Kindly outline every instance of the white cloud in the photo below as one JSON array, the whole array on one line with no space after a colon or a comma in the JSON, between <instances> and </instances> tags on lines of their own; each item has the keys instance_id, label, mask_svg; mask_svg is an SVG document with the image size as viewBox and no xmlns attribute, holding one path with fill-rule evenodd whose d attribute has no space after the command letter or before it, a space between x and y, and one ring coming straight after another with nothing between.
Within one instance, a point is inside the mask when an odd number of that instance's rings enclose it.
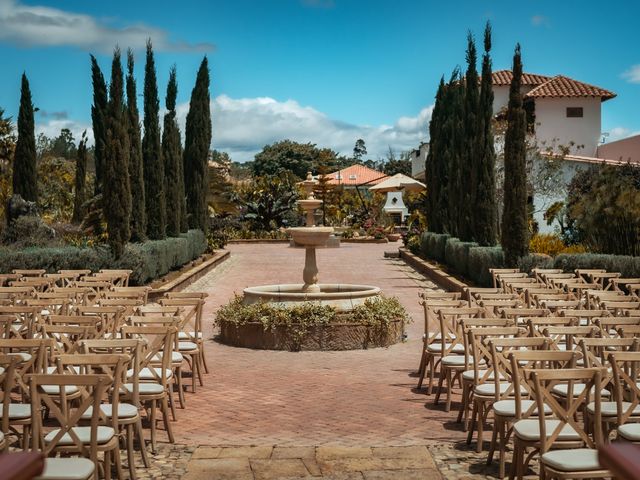
<instances>
[{"instance_id":1,"label":"white cloud","mask_svg":"<svg viewBox=\"0 0 640 480\"><path fill-rule=\"evenodd\" d=\"M613 127L609 132L608 138L607 136L605 141L610 142L633 136L640 134L640 132L635 132L627 128L623 127Z\"/></svg>"},{"instance_id":2,"label":"white cloud","mask_svg":"<svg viewBox=\"0 0 640 480\"><path fill-rule=\"evenodd\" d=\"M89 15L76 13L50 7L25 5L16 0L0 0L0 41L6 41L22 46L72 46L87 50L109 52L117 43L123 47L143 48L148 37L152 39L155 49L159 51L209 51L215 47L209 43L192 44L170 40L167 31L140 23L121 27L114 27Z\"/></svg>"},{"instance_id":3,"label":"white cloud","mask_svg":"<svg viewBox=\"0 0 640 480\"><path fill-rule=\"evenodd\" d=\"M623 72L621 76L625 79L630 83L640 83L640 64L638 64L630 67L627 71Z\"/></svg>"},{"instance_id":4,"label":"white cloud","mask_svg":"<svg viewBox=\"0 0 640 480\"><path fill-rule=\"evenodd\" d=\"M531 17L531 21L532 25L538 27L540 26L549 27L550 25L549 19L547 17L538 14Z\"/></svg>"},{"instance_id":5,"label":"white cloud","mask_svg":"<svg viewBox=\"0 0 640 480\"><path fill-rule=\"evenodd\" d=\"M286 139L302 142L311 142L322 148L328 147L344 155L351 155L356 139L364 138L368 152L367 158L377 159L384 157L390 147L397 151L403 151L415 148L423 141L428 140L428 123L431 117L433 106L424 107L415 117L402 116L392 125L357 125L335 120L310 106L303 106L294 100L280 101L267 97L233 99L225 94L211 100L213 131L212 148L228 152L234 161L250 161L265 145ZM86 128L90 145L94 144L91 125L69 119L52 119L40 117L36 125L36 133L44 133L51 138L57 136L62 128L69 128L77 141L82 133ZM187 102L176 106L183 139L186 116L189 106Z\"/></svg>"}]
</instances>

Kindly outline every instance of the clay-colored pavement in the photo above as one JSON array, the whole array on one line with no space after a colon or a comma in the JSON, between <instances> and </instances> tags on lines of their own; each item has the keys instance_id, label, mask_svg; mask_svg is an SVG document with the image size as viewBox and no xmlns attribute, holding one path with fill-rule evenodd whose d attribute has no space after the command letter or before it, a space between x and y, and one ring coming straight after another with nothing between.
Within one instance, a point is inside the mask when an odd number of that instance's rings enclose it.
<instances>
[{"instance_id":1,"label":"clay-colored pavement","mask_svg":"<svg viewBox=\"0 0 640 480\"><path fill-rule=\"evenodd\" d=\"M381 287L386 295L397 296L415 320L408 328L408 341L388 348L341 352L283 352L242 349L224 346L211 339L207 342L206 355L211 372L196 395L187 394L187 410L178 410L178 421L173 424L177 443L200 446L189 464L189 478L244 478L239 474L261 478L286 478L283 473L268 474L270 460L292 470L290 477L302 477L304 459L314 458L305 475L324 475L330 478L361 478L365 471L386 471L396 451L402 469L416 469L417 478L427 478L417 471L433 468L432 459L419 448L425 445L461 442L463 434L454 422L454 412L446 413L423 394L415 391L415 371L419 360L422 330L422 310L418 303L418 291L436 287L398 259L384 259L384 251L397 250L398 244L343 244L342 248L318 250L319 282L372 284ZM232 257L188 289L209 292L204 319L207 339L214 336L213 320L218 307L250 285L300 282L305 250L288 248L285 244L229 245ZM269 450L269 456L256 458L231 449L225 454L243 458L232 460L221 458L221 446L258 446ZM376 450L371 447L405 447L409 450ZM292 457L285 463L278 455ZM407 464L406 456L418 455ZM348 460L354 456L370 460ZM339 449L317 451L318 447ZM360 457L357 448L367 450ZM388 478L413 478L402 475ZM308 447L299 451L291 448Z\"/></svg>"}]
</instances>

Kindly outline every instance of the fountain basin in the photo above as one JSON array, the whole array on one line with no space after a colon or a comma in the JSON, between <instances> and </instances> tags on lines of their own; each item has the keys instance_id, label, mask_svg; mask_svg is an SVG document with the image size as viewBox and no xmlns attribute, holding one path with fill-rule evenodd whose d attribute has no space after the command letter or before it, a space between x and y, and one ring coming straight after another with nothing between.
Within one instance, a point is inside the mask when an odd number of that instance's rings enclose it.
<instances>
[{"instance_id":1,"label":"fountain basin","mask_svg":"<svg viewBox=\"0 0 640 480\"><path fill-rule=\"evenodd\" d=\"M355 306L363 304L368 299L373 299L380 296L381 289L375 286L347 284L318 284L319 292L307 292L303 291L304 284L281 284L277 285L254 286L244 289L244 304L250 304L262 302L268 302L277 303L283 306L291 306L303 302L316 302L322 305L329 305L342 312L351 311Z\"/></svg>"},{"instance_id":2,"label":"fountain basin","mask_svg":"<svg viewBox=\"0 0 640 480\"><path fill-rule=\"evenodd\" d=\"M333 231L333 227L293 227L286 230L292 237L294 241L297 245L308 246L324 246Z\"/></svg>"}]
</instances>

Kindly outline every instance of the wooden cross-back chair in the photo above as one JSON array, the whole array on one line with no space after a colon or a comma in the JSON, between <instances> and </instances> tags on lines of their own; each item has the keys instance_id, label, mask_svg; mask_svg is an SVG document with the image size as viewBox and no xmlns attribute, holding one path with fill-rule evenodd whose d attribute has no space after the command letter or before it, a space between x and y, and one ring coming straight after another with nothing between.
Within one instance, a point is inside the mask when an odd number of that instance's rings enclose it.
<instances>
[{"instance_id":1,"label":"wooden cross-back chair","mask_svg":"<svg viewBox=\"0 0 640 480\"><path fill-rule=\"evenodd\" d=\"M512 383L500 379L500 370L496 371L491 352L490 345L485 340L492 339L513 338L526 335L526 330L515 326L497 327L471 327L465 332L468 337L468 343L470 348L474 374L473 388L471 389L472 413L467 439L467 445L471 442L477 425L477 438L476 451L481 453L483 446L483 439L484 425L495 401L512 395Z\"/></svg>"},{"instance_id":2,"label":"wooden cross-back chair","mask_svg":"<svg viewBox=\"0 0 640 480\"><path fill-rule=\"evenodd\" d=\"M498 287L498 281L497 276L501 274L520 273L521 273L520 269L516 268L490 268L489 271L492 277L493 281L493 287L496 288Z\"/></svg>"},{"instance_id":3,"label":"wooden cross-back chair","mask_svg":"<svg viewBox=\"0 0 640 480\"><path fill-rule=\"evenodd\" d=\"M518 337L516 338L488 338L484 341L488 343L492 359L491 363L493 371L488 380L494 382L495 397L492 406L494 420L491 443L487 459L487 464L492 463L496 448L499 448L499 478L505 478L505 461L506 447L511 435L510 425L521 416L522 409L527 411L534 401L521 396L528 397L529 391L521 388L517 378L518 372L513 370L510 354L517 351L531 352L536 351L549 351L550 339L542 337ZM501 388L500 383L506 383L510 386L505 389ZM519 390L516 402L516 386Z\"/></svg>"},{"instance_id":4,"label":"wooden cross-back chair","mask_svg":"<svg viewBox=\"0 0 640 480\"><path fill-rule=\"evenodd\" d=\"M614 387L614 397L616 401L616 422L618 439L638 444L640 440L640 352L634 351L608 352L608 359L613 371Z\"/></svg>"},{"instance_id":5,"label":"wooden cross-back chair","mask_svg":"<svg viewBox=\"0 0 640 480\"><path fill-rule=\"evenodd\" d=\"M600 330L600 335L603 337L615 338L620 336L619 329L623 328L627 329L628 334L631 330L627 327L640 326L640 317L603 317L601 318L595 318L594 323Z\"/></svg>"},{"instance_id":6,"label":"wooden cross-back chair","mask_svg":"<svg viewBox=\"0 0 640 480\"><path fill-rule=\"evenodd\" d=\"M85 316L81 315L50 315L44 317L44 324L52 326L75 326L84 327L88 328L87 335L93 338L100 338L104 336L104 321L102 317L89 315Z\"/></svg>"},{"instance_id":7,"label":"wooden cross-back chair","mask_svg":"<svg viewBox=\"0 0 640 480\"><path fill-rule=\"evenodd\" d=\"M476 306L476 301L480 295L497 294L504 293L501 288L493 288L471 287L466 287L463 291L464 293L462 297L468 304L468 306Z\"/></svg>"},{"instance_id":8,"label":"wooden cross-back chair","mask_svg":"<svg viewBox=\"0 0 640 480\"><path fill-rule=\"evenodd\" d=\"M551 269L543 268L534 268L531 270L531 274L540 282L544 284L546 275L553 274L563 273L563 269L559 269L549 268Z\"/></svg>"},{"instance_id":9,"label":"wooden cross-back chair","mask_svg":"<svg viewBox=\"0 0 640 480\"><path fill-rule=\"evenodd\" d=\"M583 326L548 326L543 328L543 336L551 338L555 344L551 347L553 348L561 350L575 350L581 338L588 338L597 337L599 330L597 327L593 326L581 327Z\"/></svg>"},{"instance_id":10,"label":"wooden cross-back chair","mask_svg":"<svg viewBox=\"0 0 640 480\"><path fill-rule=\"evenodd\" d=\"M536 298L538 295L551 294L560 294L565 293L562 289L558 288L550 288L545 285L540 286L536 285L533 287L525 288L521 294L525 301L526 306L531 309L537 307Z\"/></svg>"},{"instance_id":11,"label":"wooden cross-back chair","mask_svg":"<svg viewBox=\"0 0 640 480\"><path fill-rule=\"evenodd\" d=\"M513 320L517 324L524 324L523 319L533 317L547 317L550 313L548 310L540 308L503 308L499 310L500 317Z\"/></svg>"},{"instance_id":12,"label":"wooden cross-back chair","mask_svg":"<svg viewBox=\"0 0 640 480\"><path fill-rule=\"evenodd\" d=\"M51 340L53 347L54 355L59 355L67 353L73 353L77 351L78 347L78 342L82 340L94 339L98 336L94 329L88 326L84 325L54 324L45 324L40 327L40 331L43 338Z\"/></svg>"},{"instance_id":13,"label":"wooden cross-back chair","mask_svg":"<svg viewBox=\"0 0 640 480\"><path fill-rule=\"evenodd\" d=\"M15 368L20 359L16 356L0 355L0 400L2 409L0 413L0 452L5 452L9 444L10 426L10 416L11 394L15 380Z\"/></svg>"},{"instance_id":14,"label":"wooden cross-back chair","mask_svg":"<svg viewBox=\"0 0 640 480\"><path fill-rule=\"evenodd\" d=\"M569 309L560 310L557 314L562 317L577 317L579 320L579 326L587 326L594 325L597 318L602 317L609 317L610 313L605 310L581 309L577 310Z\"/></svg>"},{"instance_id":15,"label":"wooden cross-back chair","mask_svg":"<svg viewBox=\"0 0 640 480\"><path fill-rule=\"evenodd\" d=\"M93 316L101 318L103 322L103 331L105 335L114 338L119 334L120 327L124 324L126 307L118 306L81 306L74 309L74 314L84 316Z\"/></svg>"},{"instance_id":16,"label":"wooden cross-back chair","mask_svg":"<svg viewBox=\"0 0 640 480\"><path fill-rule=\"evenodd\" d=\"M124 337L143 341L140 357L139 372L140 377L146 369L155 379L139 383L139 397L141 404L148 405L151 428L151 442L153 451L156 452L156 412L160 405L164 425L170 442L174 444L174 439L169 418L169 409L168 400L170 392L170 381L169 374L171 370L170 360L177 333L177 328L173 326L168 327L160 326L123 326L121 330ZM153 361L160 358L162 362L160 368L154 368ZM124 387L128 389L132 388L131 379Z\"/></svg>"},{"instance_id":17,"label":"wooden cross-back chair","mask_svg":"<svg viewBox=\"0 0 640 480\"><path fill-rule=\"evenodd\" d=\"M522 299L510 299L488 300L478 300L477 305L485 309L485 315L487 316L500 317L500 310L506 308L516 308L521 307L524 303Z\"/></svg>"},{"instance_id":18,"label":"wooden cross-back chair","mask_svg":"<svg viewBox=\"0 0 640 480\"><path fill-rule=\"evenodd\" d=\"M50 458L46 459L44 476L51 475L55 470L61 479L68 478L73 474L78 479L98 478L96 474L101 467L105 479L110 479L112 459L116 461L119 477L122 478L117 432L110 426L100 425L100 406L111 383L107 375L96 375L34 374L27 377L32 393L33 448L42 451L46 458L58 454L67 455L76 455L81 458ZM73 385L82 390L83 395L75 408L65 410L60 408L57 402L44 387L54 385L63 393L67 386ZM48 432L44 430L40 412L44 407L49 413L49 423L55 423L56 428ZM88 426L80 426L81 418L92 408ZM99 454L103 454L103 463L99 459Z\"/></svg>"},{"instance_id":19,"label":"wooden cross-back chair","mask_svg":"<svg viewBox=\"0 0 640 480\"><path fill-rule=\"evenodd\" d=\"M635 298L620 291L612 291L592 290L590 289L585 292L587 309L601 309L602 302L631 301L636 301Z\"/></svg>"},{"instance_id":20,"label":"wooden cross-back chair","mask_svg":"<svg viewBox=\"0 0 640 480\"><path fill-rule=\"evenodd\" d=\"M593 368L582 368L580 369L550 370L542 369L525 370L524 377L532 385L539 412L538 419L540 434L540 467L544 478L564 479L569 478L607 478L612 475L599 464L597 448L605 444L601 425L600 396L602 379L607 369ZM587 387L570 402L564 404L557 401L552 392L557 384L564 384L571 390L574 384L583 384ZM591 402L593 396L593 408L594 427L591 436L582 424L576 420L578 411ZM563 441L563 436L567 430L578 436L576 440ZM550 415L543 411L546 404L551 410Z\"/></svg>"},{"instance_id":21,"label":"wooden cross-back chair","mask_svg":"<svg viewBox=\"0 0 640 480\"><path fill-rule=\"evenodd\" d=\"M605 300L600 303L602 308L608 310L615 316L621 316L628 315L629 311L640 310L640 301L621 301Z\"/></svg>"},{"instance_id":22,"label":"wooden cross-back chair","mask_svg":"<svg viewBox=\"0 0 640 480\"><path fill-rule=\"evenodd\" d=\"M50 289L55 284L55 280L50 278L42 277L23 277L19 280L10 282L8 286L17 287L29 287L33 288L37 292L44 292Z\"/></svg>"},{"instance_id":23,"label":"wooden cross-back chair","mask_svg":"<svg viewBox=\"0 0 640 480\"><path fill-rule=\"evenodd\" d=\"M15 269L11 271L13 274L18 275L22 277L41 277L46 273L46 269Z\"/></svg>"},{"instance_id":24,"label":"wooden cross-back chair","mask_svg":"<svg viewBox=\"0 0 640 480\"><path fill-rule=\"evenodd\" d=\"M139 412L141 406L139 396L139 375L142 341L134 339L110 339L108 340L86 340L80 342L80 352L84 354L94 354L127 355L131 360L129 369L124 372L125 376L119 386L118 394L125 403L119 403L122 413L118 417L119 426L126 428L127 449L130 474L135 479L135 463L133 457L134 446L133 444L134 434L138 441L144 466L148 468L150 464L146 447L141 419ZM115 385L112 393L116 394Z\"/></svg>"},{"instance_id":25,"label":"wooden cross-back chair","mask_svg":"<svg viewBox=\"0 0 640 480\"><path fill-rule=\"evenodd\" d=\"M98 298L100 298L103 291L109 290L113 288L113 286L110 282L104 281L95 281L80 280L72 282L72 286L76 288L80 288L87 289L87 305L95 305Z\"/></svg>"},{"instance_id":26,"label":"wooden cross-back chair","mask_svg":"<svg viewBox=\"0 0 640 480\"><path fill-rule=\"evenodd\" d=\"M0 306L0 315L14 318L12 324L11 333L11 337L20 338L32 338L36 329L39 324L39 309L36 307L22 305L18 306Z\"/></svg>"},{"instance_id":27,"label":"wooden cross-back chair","mask_svg":"<svg viewBox=\"0 0 640 480\"><path fill-rule=\"evenodd\" d=\"M459 299L443 298L438 298L432 299L423 297L420 302L423 308L424 320L423 348L419 368L419 378L417 388L421 390L427 370L429 371L429 381L427 391L427 395L431 394L432 379L434 378L436 368L438 368L441 358L441 333L439 327L438 312L440 308L453 308L462 307L466 305L465 301Z\"/></svg>"},{"instance_id":28,"label":"wooden cross-back chair","mask_svg":"<svg viewBox=\"0 0 640 480\"><path fill-rule=\"evenodd\" d=\"M135 298L125 298L127 299L119 298L99 298L97 301L98 306L107 307L120 307L124 308L123 316L127 317L135 314L136 309L143 304L142 300Z\"/></svg>"},{"instance_id":29,"label":"wooden cross-back chair","mask_svg":"<svg viewBox=\"0 0 640 480\"><path fill-rule=\"evenodd\" d=\"M600 284L601 288L604 290L609 290L613 288L613 284L611 282L612 279L620 278L622 275L618 272L608 272L597 272L589 273L588 276L590 278L591 282Z\"/></svg>"},{"instance_id":30,"label":"wooden cross-back chair","mask_svg":"<svg viewBox=\"0 0 640 480\"><path fill-rule=\"evenodd\" d=\"M8 286L9 282L13 281L18 280L23 276L19 274L0 274L0 287L4 287Z\"/></svg>"},{"instance_id":31,"label":"wooden cross-back chair","mask_svg":"<svg viewBox=\"0 0 640 480\"><path fill-rule=\"evenodd\" d=\"M0 299L5 300L10 300L12 303L12 305L16 305L23 304L26 300L30 298L34 298L35 294L35 289L30 286L20 286L16 287L8 286L6 287L0 287Z\"/></svg>"},{"instance_id":32,"label":"wooden cross-back chair","mask_svg":"<svg viewBox=\"0 0 640 480\"><path fill-rule=\"evenodd\" d=\"M513 439L513 456L511 467L510 478L516 477L521 479L534 455L538 452L540 440L540 430L538 420L538 408L532 386L524 379L524 370L533 368L554 370L559 369L574 368L579 356L578 352L571 352L552 350L523 350L508 351L507 358L510 364L510 370L514 391L514 410L507 413L514 415L508 419L511 426L507 431L507 442L510 435ZM561 440L566 441L580 439L572 432L568 430ZM551 413L549 406L543 406L545 414ZM526 449L532 449L531 454L526 454ZM551 339L547 339L549 347ZM500 448L506 448L505 444Z\"/></svg>"},{"instance_id":33,"label":"wooden cross-back chair","mask_svg":"<svg viewBox=\"0 0 640 480\"><path fill-rule=\"evenodd\" d=\"M569 327L578 326L579 321L577 317L550 316L548 317L532 317L523 319L523 323L526 324L529 331L529 335L533 337L537 336L540 337L545 337L543 330L548 327Z\"/></svg>"},{"instance_id":34,"label":"wooden cross-back chair","mask_svg":"<svg viewBox=\"0 0 640 480\"><path fill-rule=\"evenodd\" d=\"M78 295L78 292L65 289L56 289L52 289L45 292L36 292L36 300L46 301L47 300L56 305L56 300L66 301L66 309L68 314L70 309L77 305L83 305L86 300L86 295Z\"/></svg>"},{"instance_id":35,"label":"wooden cross-back chair","mask_svg":"<svg viewBox=\"0 0 640 480\"><path fill-rule=\"evenodd\" d=\"M101 269L98 274L111 274L117 277L117 280L114 286L119 287L129 287L129 281L130 277L133 272L132 270L124 269Z\"/></svg>"},{"instance_id":36,"label":"wooden cross-back chair","mask_svg":"<svg viewBox=\"0 0 640 480\"><path fill-rule=\"evenodd\" d=\"M28 306L37 307L41 315L67 315L69 312L70 302L68 298L56 298L40 299L35 298L31 299L27 299L24 303Z\"/></svg>"}]
</instances>

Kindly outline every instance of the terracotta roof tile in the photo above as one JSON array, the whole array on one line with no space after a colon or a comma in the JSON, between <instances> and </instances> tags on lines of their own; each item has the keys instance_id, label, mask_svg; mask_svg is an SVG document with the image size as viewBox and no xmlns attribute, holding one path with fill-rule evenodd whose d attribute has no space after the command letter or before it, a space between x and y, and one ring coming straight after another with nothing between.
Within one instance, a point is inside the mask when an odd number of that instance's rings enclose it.
<instances>
[{"instance_id":1,"label":"terracotta roof tile","mask_svg":"<svg viewBox=\"0 0 640 480\"><path fill-rule=\"evenodd\" d=\"M527 92L526 97L599 97L604 101L615 97L616 94L607 90L566 77L566 76L559 75Z\"/></svg>"},{"instance_id":2,"label":"terracotta roof tile","mask_svg":"<svg viewBox=\"0 0 640 480\"><path fill-rule=\"evenodd\" d=\"M513 77L512 70L500 70L492 73L492 81L493 85L500 85L498 86L510 85ZM523 76L522 81L523 85L528 86L536 86L544 83L550 80L552 77L547 76L543 75L534 74L523 72Z\"/></svg>"},{"instance_id":3,"label":"terracotta roof tile","mask_svg":"<svg viewBox=\"0 0 640 480\"><path fill-rule=\"evenodd\" d=\"M373 186L387 179L389 177L381 172L369 168L363 165L356 164L341 170L328 174L332 179L327 183L335 185L352 185L350 186L362 185Z\"/></svg>"}]
</instances>

